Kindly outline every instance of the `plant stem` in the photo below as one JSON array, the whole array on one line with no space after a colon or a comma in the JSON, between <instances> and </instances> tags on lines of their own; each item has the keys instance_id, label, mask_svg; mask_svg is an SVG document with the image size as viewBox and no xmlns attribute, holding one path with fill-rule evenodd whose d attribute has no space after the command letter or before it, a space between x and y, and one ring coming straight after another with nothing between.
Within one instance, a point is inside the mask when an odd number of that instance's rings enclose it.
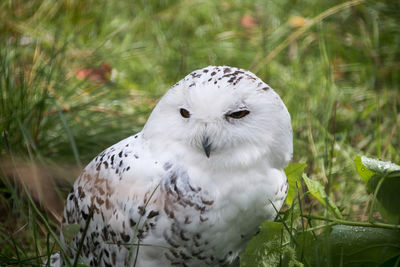
<instances>
[{"instance_id":1,"label":"plant stem","mask_svg":"<svg viewBox=\"0 0 400 267\"><path fill-rule=\"evenodd\" d=\"M315 215L300 215L303 217L310 219L321 220L333 222L343 225L355 226L366 227L378 228L393 229L400 230L400 225L389 224L377 222L362 222L343 220L344 219L328 218L323 216Z\"/></svg>"}]
</instances>

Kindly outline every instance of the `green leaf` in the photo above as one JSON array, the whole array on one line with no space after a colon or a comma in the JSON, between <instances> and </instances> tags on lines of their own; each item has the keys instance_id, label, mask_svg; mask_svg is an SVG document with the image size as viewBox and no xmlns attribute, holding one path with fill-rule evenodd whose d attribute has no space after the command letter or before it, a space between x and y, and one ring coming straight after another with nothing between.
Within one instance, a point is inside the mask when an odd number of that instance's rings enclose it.
<instances>
[{"instance_id":1,"label":"green leaf","mask_svg":"<svg viewBox=\"0 0 400 267\"><path fill-rule=\"evenodd\" d=\"M378 159L374 159L363 156L362 155L361 160L363 165L375 173L378 173L383 175L390 174L396 172L400 172L400 166L388 161L383 161Z\"/></svg>"},{"instance_id":2,"label":"green leaf","mask_svg":"<svg viewBox=\"0 0 400 267\"><path fill-rule=\"evenodd\" d=\"M250 241L245 250L240 256L240 266L244 267L249 266L263 266L262 263L268 257L270 261L278 264L280 257L281 238L283 227L281 223L265 221L260 227L260 232Z\"/></svg>"},{"instance_id":3,"label":"green leaf","mask_svg":"<svg viewBox=\"0 0 400 267\"><path fill-rule=\"evenodd\" d=\"M283 223L265 221L260 227L260 232L252 238L245 250L240 256L240 267L251 267L258 266L262 267L279 266L303 266L296 259L295 251L289 246L282 246L283 230Z\"/></svg>"},{"instance_id":4,"label":"green leaf","mask_svg":"<svg viewBox=\"0 0 400 267\"><path fill-rule=\"evenodd\" d=\"M364 164L363 166L362 160L360 156L356 156L356 157L354 160L358 174L359 174L365 183L367 186L369 181L369 180L375 173L367 168Z\"/></svg>"},{"instance_id":5,"label":"green leaf","mask_svg":"<svg viewBox=\"0 0 400 267\"><path fill-rule=\"evenodd\" d=\"M301 234L297 240L298 244L304 240L304 245L298 248L298 253L300 248L302 254L307 262L311 263L311 266L373 266L379 266L393 259L400 257L400 232L395 230L377 228L337 225L330 228L332 231L324 231L315 239L310 235Z\"/></svg>"},{"instance_id":6,"label":"green leaf","mask_svg":"<svg viewBox=\"0 0 400 267\"><path fill-rule=\"evenodd\" d=\"M329 212L338 218L342 218L342 216L339 210L335 204L327 195L322 184L317 181L309 179L306 174L303 174L303 179L305 182L310 193L323 205L328 208Z\"/></svg>"},{"instance_id":7,"label":"green leaf","mask_svg":"<svg viewBox=\"0 0 400 267\"><path fill-rule=\"evenodd\" d=\"M287 177L288 181L289 187L288 193L286 199L286 204L290 206L292 205L294 199L298 192L298 188L300 187L300 182L301 176L307 164L301 163L290 163L288 167L286 168L285 169L285 173Z\"/></svg>"},{"instance_id":8,"label":"green leaf","mask_svg":"<svg viewBox=\"0 0 400 267\"><path fill-rule=\"evenodd\" d=\"M80 224L69 224L67 225L63 225L62 227L62 231L64 238L67 242L65 243L69 243L72 242L73 237L79 232L80 228Z\"/></svg>"},{"instance_id":9,"label":"green leaf","mask_svg":"<svg viewBox=\"0 0 400 267\"><path fill-rule=\"evenodd\" d=\"M378 201L377 209L385 219L392 223L400 223L400 166L392 163L366 157L357 156L354 161L358 172L361 177L366 184L368 193L376 193L376 198Z\"/></svg>"}]
</instances>

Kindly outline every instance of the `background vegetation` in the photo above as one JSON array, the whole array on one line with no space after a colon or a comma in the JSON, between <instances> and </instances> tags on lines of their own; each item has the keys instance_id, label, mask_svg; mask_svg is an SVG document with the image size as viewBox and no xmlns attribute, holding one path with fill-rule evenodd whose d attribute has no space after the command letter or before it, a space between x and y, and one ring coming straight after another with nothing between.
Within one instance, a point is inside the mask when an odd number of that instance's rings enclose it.
<instances>
[{"instance_id":1,"label":"background vegetation","mask_svg":"<svg viewBox=\"0 0 400 267\"><path fill-rule=\"evenodd\" d=\"M280 94L291 114L294 133L294 162L301 162L290 169L292 197L279 217L280 225L268 226L280 233L276 261L268 260L265 253L277 245L268 242L277 235L264 233L249 246L248 255L259 255L257 264L322 266L351 265L399 265L400 245L394 229L400 222L374 208L379 179L388 176L388 171L374 172L375 186L369 184L369 178L361 179L353 160L359 154L400 163L399 143L400 95L400 2L396 0L377 1L285 0L260 1L166 0L153 1L35 0L0 1L0 265L37 265L53 251L58 250L55 242L64 199L80 169L106 147L140 130L157 101L170 86L193 70L209 65L230 65L252 70ZM382 248L373 260L363 261L372 252L353 244L376 244ZM333 225L364 221L366 228L349 228ZM393 246L387 244L388 238L376 239L385 235L395 237ZM245 254L241 264L251 266ZM384 228L377 226L376 222L392 226ZM369 166L358 165L360 173ZM344 242L350 243L349 247L338 246ZM389 247L394 253L385 254ZM394 166L389 173L397 173ZM362 235L352 235L360 230ZM389 202L397 203L393 197Z\"/></svg>"}]
</instances>

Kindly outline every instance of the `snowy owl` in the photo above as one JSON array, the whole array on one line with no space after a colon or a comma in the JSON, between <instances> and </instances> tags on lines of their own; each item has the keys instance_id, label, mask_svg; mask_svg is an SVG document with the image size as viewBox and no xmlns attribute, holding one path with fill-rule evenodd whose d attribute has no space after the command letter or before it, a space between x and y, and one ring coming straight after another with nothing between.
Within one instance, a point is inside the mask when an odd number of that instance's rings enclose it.
<instances>
[{"instance_id":1,"label":"snowy owl","mask_svg":"<svg viewBox=\"0 0 400 267\"><path fill-rule=\"evenodd\" d=\"M142 131L104 150L85 168L68 195L63 217L62 228L66 229L70 225L79 225L80 231L68 240L61 233L61 240L67 255L51 257L52 265L59 266L68 261L73 262L79 251L79 262L94 266L226 266L233 262L249 241L257 232L260 224L265 220L274 220L287 195L288 185L284 170L292 156L292 133L290 115L278 94L250 71L226 66L210 66L191 73L170 88L155 107Z\"/></svg>"}]
</instances>

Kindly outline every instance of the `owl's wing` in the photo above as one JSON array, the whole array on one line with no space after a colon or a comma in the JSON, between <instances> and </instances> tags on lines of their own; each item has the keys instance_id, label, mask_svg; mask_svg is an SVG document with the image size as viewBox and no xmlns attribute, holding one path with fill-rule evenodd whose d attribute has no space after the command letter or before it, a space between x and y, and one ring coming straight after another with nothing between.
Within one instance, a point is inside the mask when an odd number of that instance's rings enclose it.
<instances>
[{"instance_id":1,"label":"owl's wing","mask_svg":"<svg viewBox=\"0 0 400 267\"><path fill-rule=\"evenodd\" d=\"M202 242L197 234L191 237L181 229L177 230L179 226L193 227L210 219L207 214L213 205L214 200L210 198L205 190L193 184L185 168L176 162L163 161L153 156L148 147L140 132L108 148L98 155L84 170L77 180L68 196L64 211L62 229L73 228L67 225L77 226L80 231L72 236L68 236L62 231L61 238L70 259L74 259L78 251L83 262L90 265L99 266L125 266L135 258L135 251L138 240L151 244L162 244L174 249L178 246L193 247L197 250L189 253L196 254ZM175 253L168 252L170 258L176 263ZM142 264L148 265L152 259L142 259ZM141 251L152 248L146 247L141 247ZM182 250L180 255L185 255Z\"/></svg>"},{"instance_id":2,"label":"owl's wing","mask_svg":"<svg viewBox=\"0 0 400 267\"><path fill-rule=\"evenodd\" d=\"M131 244L142 238L148 232L148 228L156 224L152 221L158 216L161 204L160 198L156 196L161 179L166 172L159 162L153 158L146 146L146 143L140 133L124 140L108 148L98 155L93 161L89 163L75 183L72 190L68 196L64 212L62 228L66 229L70 225L79 225L79 232L68 238L64 233L61 238L68 249L69 257L74 258L83 239L83 245L80 254L90 266L101 264L95 260L106 258L108 264L114 265L118 264L125 265L125 262L118 262L118 259L128 258L126 254L129 250L129 246L121 246L115 244Z\"/></svg>"}]
</instances>

